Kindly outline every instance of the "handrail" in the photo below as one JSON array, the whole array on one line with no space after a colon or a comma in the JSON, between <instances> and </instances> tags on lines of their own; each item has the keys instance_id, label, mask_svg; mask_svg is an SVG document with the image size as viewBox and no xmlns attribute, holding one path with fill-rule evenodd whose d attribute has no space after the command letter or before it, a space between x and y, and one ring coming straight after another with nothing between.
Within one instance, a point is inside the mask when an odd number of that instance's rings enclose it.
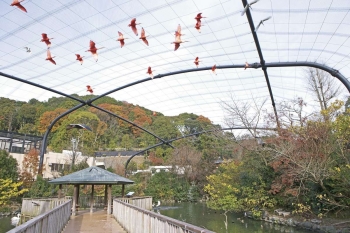
<instances>
[{"instance_id":1,"label":"handrail","mask_svg":"<svg viewBox=\"0 0 350 233\"><path fill-rule=\"evenodd\" d=\"M23 224L7 232L8 233L22 233L27 232L46 233L50 232L51 233L60 233L70 218L71 212L71 200L59 206L58 206L51 210L34 218Z\"/></svg>"},{"instance_id":2,"label":"handrail","mask_svg":"<svg viewBox=\"0 0 350 233\"><path fill-rule=\"evenodd\" d=\"M156 213L151 211L140 208L124 202L114 198L113 205L113 214L115 218L122 226L127 232L132 233L152 233L156 232L167 233L173 232L194 233L215 233L207 229L201 228L191 224L184 222L162 215Z\"/></svg>"}]
</instances>

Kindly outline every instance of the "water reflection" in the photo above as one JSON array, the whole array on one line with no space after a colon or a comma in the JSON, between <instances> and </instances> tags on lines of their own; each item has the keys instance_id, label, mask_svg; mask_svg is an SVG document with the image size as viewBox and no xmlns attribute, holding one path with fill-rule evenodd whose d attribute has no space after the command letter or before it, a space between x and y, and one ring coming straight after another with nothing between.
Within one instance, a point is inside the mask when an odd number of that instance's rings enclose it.
<instances>
[{"instance_id":1,"label":"water reflection","mask_svg":"<svg viewBox=\"0 0 350 233\"><path fill-rule=\"evenodd\" d=\"M233 232L248 233L310 233L311 231L304 230L286 226L278 225L266 222L260 221L255 221L245 217L244 214L245 213L239 214L232 213L228 214L228 230L226 231L224 222L225 216L219 211L217 211L207 208L205 203L182 203L168 204L162 203L161 207L154 210L154 211L167 216L204 228L211 230L218 233L229 233Z\"/></svg>"},{"instance_id":2,"label":"water reflection","mask_svg":"<svg viewBox=\"0 0 350 233\"><path fill-rule=\"evenodd\" d=\"M13 216L5 217L1 217L0 215L0 233L4 233L14 228L15 227L11 225L11 217Z\"/></svg>"}]
</instances>

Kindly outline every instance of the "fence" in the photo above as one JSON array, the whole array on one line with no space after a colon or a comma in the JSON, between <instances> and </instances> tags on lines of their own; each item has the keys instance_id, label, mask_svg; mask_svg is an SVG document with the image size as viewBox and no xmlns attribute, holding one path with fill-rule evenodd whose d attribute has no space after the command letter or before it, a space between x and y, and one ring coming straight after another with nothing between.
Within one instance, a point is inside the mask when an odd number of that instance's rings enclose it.
<instances>
[{"instance_id":1,"label":"fence","mask_svg":"<svg viewBox=\"0 0 350 233\"><path fill-rule=\"evenodd\" d=\"M113 214L115 218L122 226L127 232L132 233L213 233L213 232L199 227L164 216L151 211L147 210L141 208L127 203L117 199L113 200Z\"/></svg>"},{"instance_id":2,"label":"fence","mask_svg":"<svg viewBox=\"0 0 350 233\"><path fill-rule=\"evenodd\" d=\"M8 233L60 233L70 218L71 212L71 201L68 201L58 206L51 210L34 218L23 224L7 232Z\"/></svg>"},{"instance_id":3,"label":"fence","mask_svg":"<svg viewBox=\"0 0 350 233\"><path fill-rule=\"evenodd\" d=\"M62 204L68 201L64 198L59 198L61 199L55 198L45 198L37 199L27 198L22 199L21 218L20 223L23 223L41 214L45 213Z\"/></svg>"},{"instance_id":4,"label":"fence","mask_svg":"<svg viewBox=\"0 0 350 233\"><path fill-rule=\"evenodd\" d=\"M135 197L131 198L118 198L116 199L125 203L131 204L131 205L139 207L147 210L151 210L152 208L152 197Z\"/></svg>"}]
</instances>

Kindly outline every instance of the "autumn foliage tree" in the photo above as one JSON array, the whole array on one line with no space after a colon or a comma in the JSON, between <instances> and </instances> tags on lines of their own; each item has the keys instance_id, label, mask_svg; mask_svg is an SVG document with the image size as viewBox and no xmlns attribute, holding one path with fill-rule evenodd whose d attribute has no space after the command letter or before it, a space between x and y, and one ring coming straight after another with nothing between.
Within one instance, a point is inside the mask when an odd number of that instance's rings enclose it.
<instances>
[{"instance_id":1,"label":"autumn foliage tree","mask_svg":"<svg viewBox=\"0 0 350 233\"><path fill-rule=\"evenodd\" d=\"M30 188L38 172L39 160L39 151L35 149L31 149L27 154L25 154L22 164L22 170L20 176L24 186L28 188Z\"/></svg>"}]
</instances>

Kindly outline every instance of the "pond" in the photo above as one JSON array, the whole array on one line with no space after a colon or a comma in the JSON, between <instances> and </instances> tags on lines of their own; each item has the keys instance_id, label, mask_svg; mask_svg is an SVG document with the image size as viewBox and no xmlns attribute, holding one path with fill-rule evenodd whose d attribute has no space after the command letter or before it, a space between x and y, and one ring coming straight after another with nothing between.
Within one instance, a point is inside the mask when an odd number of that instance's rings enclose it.
<instances>
[{"instance_id":1,"label":"pond","mask_svg":"<svg viewBox=\"0 0 350 233\"><path fill-rule=\"evenodd\" d=\"M172 204L163 204L158 207L154 211L166 216L195 225L200 227L205 228L218 233L265 233L282 233L280 232L288 233L308 233L313 232L302 229L285 226L277 225L261 221L257 221L247 218L245 218L243 214L239 214L233 213L228 214L228 229L226 232L224 223L225 217L220 211L217 211L207 208L205 203L176 203Z\"/></svg>"},{"instance_id":2,"label":"pond","mask_svg":"<svg viewBox=\"0 0 350 233\"><path fill-rule=\"evenodd\" d=\"M11 220L12 216L7 217L3 216L0 216L0 233L4 233L14 228L15 227L11 225Z\"/></svg>"}]
</instances>

